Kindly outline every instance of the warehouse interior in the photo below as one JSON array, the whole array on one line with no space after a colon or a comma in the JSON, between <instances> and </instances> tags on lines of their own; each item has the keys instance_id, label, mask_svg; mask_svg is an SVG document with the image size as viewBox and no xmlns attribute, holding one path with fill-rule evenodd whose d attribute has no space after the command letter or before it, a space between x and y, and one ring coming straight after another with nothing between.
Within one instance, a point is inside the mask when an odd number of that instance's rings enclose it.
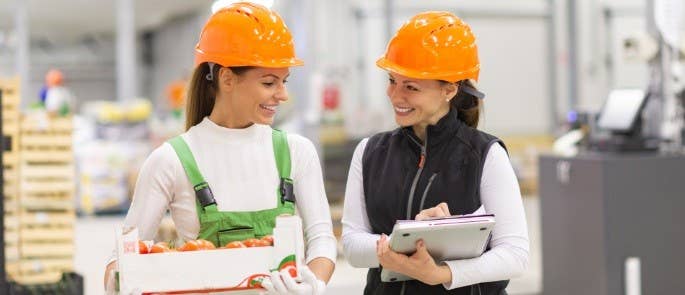
<instances>
[{"instance_id":1,"label":"warehouse interior","mask_svg":"<svg viewBox=\"0 0 685 295\"><path fill-rule=\"evenodd\" d=\"M305 66L290 68L287 90L289 99L280 106L272 127L301 135L313 143L320 162L339 257L325 294L364 294L368 270L348 264L341 238L346 186L355 148L364 138L397 128L396 115L387 95L388 73L375 65L398 29L413 16L424 11L449 11L468 24L476 37L481 68L477 88L485 94L478 129L502 139L519 186L530 244L527 269L508 283L506 294L677 294L685 288L681 267L685 261L680 249L685 237L680 225L685 223L685 141L685 2L681 0L493 0L489 1L403 0L264 0L255 2L280 14L293 36L295 52ZM117 230L121 228L132 201L141 166L155 149L186 130L186 98L201 30L213 13L238 1L124 0L0 0L0 93L3 142L3 270L0 274L0 294L104 294L103 275L117 243ZM161 220L155 241L173 241L179 239L170 213Z\"/></svg>"}]
</instances>

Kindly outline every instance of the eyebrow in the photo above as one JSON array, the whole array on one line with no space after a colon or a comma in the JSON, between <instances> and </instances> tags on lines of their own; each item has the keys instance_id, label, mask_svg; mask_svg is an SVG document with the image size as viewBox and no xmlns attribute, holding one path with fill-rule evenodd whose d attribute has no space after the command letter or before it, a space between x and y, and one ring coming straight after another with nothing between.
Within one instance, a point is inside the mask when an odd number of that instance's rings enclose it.
<instances>
[{"instance_id":1,"label":"eyebrow","mask_svg":"<svg viewBox=\"0 0 685 295\"><path fill-rule=\"evenodd\" d=\"M410 80L405 80L404 82L403 80L403 84L412 83L418 84L418 82ZM396 80L396 78L389 74L390 75L388 75L390 79L392 79Z\"/></svg>"},{"instance_id":2,"label":"eyebrow","mask_svg":"<svg viewBox=\"0 0 685 295\"><path fill-rule=\"evenodd\" d=\"M280 77L274 74L269 73L264 75L263 74L262 78L271 76L272 77L276 78L277 79L281 79ZM289 73L284 76L284 79L289 77L290 73Z\"/></svg>"}]
</instances>

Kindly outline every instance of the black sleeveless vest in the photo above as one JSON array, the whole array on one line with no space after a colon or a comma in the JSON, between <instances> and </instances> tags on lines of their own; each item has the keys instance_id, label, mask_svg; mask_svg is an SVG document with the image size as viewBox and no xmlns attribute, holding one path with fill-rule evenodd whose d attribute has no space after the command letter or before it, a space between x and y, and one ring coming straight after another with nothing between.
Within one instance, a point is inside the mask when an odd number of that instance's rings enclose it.
<instances>
[{"instance_id":1,"label":"black sleeveless vest","mask_svg":"<svg viewBox=\"0 0 685 295\"><path fill-rule=\"evenodd\" d=\"M428 126L426 132L426 143L422 144L410 127L400 128L392 131L376 134L368 140L363 156L363 184L367 214L373 233L390 235L397 219L413 219L423 209L433 207L442 202L447 202L451 214L470 214L481 206L479 187L484 161L490 147L496 143L504 145L502 141L495 137L467 126L457 118L457 111L453 109L435 125ZM431 286L415 280L410 281L385 283L380 281L380 268L371 268L368 273L364 294L428 294L503 295L509 281L488 282L447 291L442 285Z\"/></svg>"}]
</instances>

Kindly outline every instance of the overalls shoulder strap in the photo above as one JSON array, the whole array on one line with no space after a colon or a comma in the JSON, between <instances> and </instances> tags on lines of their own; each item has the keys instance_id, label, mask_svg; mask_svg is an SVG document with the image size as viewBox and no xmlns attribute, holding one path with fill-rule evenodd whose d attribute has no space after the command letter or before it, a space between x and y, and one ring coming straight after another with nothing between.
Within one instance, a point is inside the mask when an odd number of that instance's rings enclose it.
<instances>
[{"instance_id":1,"label":"overalls shoulder strap","mask_svg":"<svg viewBox=\"0 0 685 295\"><path fill-rule=\"evenodd\" d=\"M273 129L272 134L272 139L274 154L280 179L279 190L278 192L281 199L281 203L290 202L295 203L295 198L293 185L293 181L290 177L291 173L291 163L289 146L287 140L287 133L281 130Z\"/></svg>"},{"instance_id":2,"label":"overalls shoulder strap","mask_svg":"<svg viewBox=\"0 0 685 295\"><path fill-rule=\"evenodd\" d=\"M208 183L205 180L199 170L193 155L184 139L179 135L168 141L171 145L179 158L187 176L193 187L198 201L203 208L205 208L216 204L214 197Z\"/></svg>"},{"instance_id":3,"label":"overalls shoulder strap","mask_svg":"<svg viewBox=\"0 0 685 295\"><path fill-rule=\"evenodd\" d=\"M197 199L203 208L216 204L215 200L210 187L200 172L193 155L184 139L179 135L168 141L171 145L179 158L186 174L195 191ZM281 130L273 129L272 134L272 141L275 159L280 180L278 192L281 203L290 202L294 203L296 199L294 193L293 181L291 178L291 164L290 151L287 139L287 133Z\"/></svg>"}]
</instances>

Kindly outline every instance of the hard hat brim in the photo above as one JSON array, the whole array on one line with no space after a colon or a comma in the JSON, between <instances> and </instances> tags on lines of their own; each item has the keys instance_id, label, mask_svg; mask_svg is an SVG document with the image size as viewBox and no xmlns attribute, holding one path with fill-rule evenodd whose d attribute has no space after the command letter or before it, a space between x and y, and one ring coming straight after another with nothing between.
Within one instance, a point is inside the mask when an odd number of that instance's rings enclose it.
<instances>
[{"instance_id":1,"label":"hard hat brim","mask_svg":"<svg viewBox=\"0 0 685 295\"><path fill-rule=\"evenodd\" d=\"M196 53L195 66L205 62L213 62L225 67L233 67L250 66L272 68L279 68L300 66L304 66L304 61L296 57L280 59L262 60L250 60L252 61L243 60L233 57L217 55L213 55L205 53L200 50L196 49Z\"/></svg>"},{"instance_id":2,"label":"hard hat brim","mask_svg":"<svg viewBox=\"0 0 685 295\"><path fill-rule=\"evenodd\" d=\"M455 82L466 79L472 79L478 82L478 76L480 68L479 65L470 69L467 71L457 71L437 74L423 71L418 71L401 66L389 60L384 56L381 56L376 62L377 66L387 71L393 72L410 78L432 80L440 80L450 82Z\"/></svg>"}]
</instances>

